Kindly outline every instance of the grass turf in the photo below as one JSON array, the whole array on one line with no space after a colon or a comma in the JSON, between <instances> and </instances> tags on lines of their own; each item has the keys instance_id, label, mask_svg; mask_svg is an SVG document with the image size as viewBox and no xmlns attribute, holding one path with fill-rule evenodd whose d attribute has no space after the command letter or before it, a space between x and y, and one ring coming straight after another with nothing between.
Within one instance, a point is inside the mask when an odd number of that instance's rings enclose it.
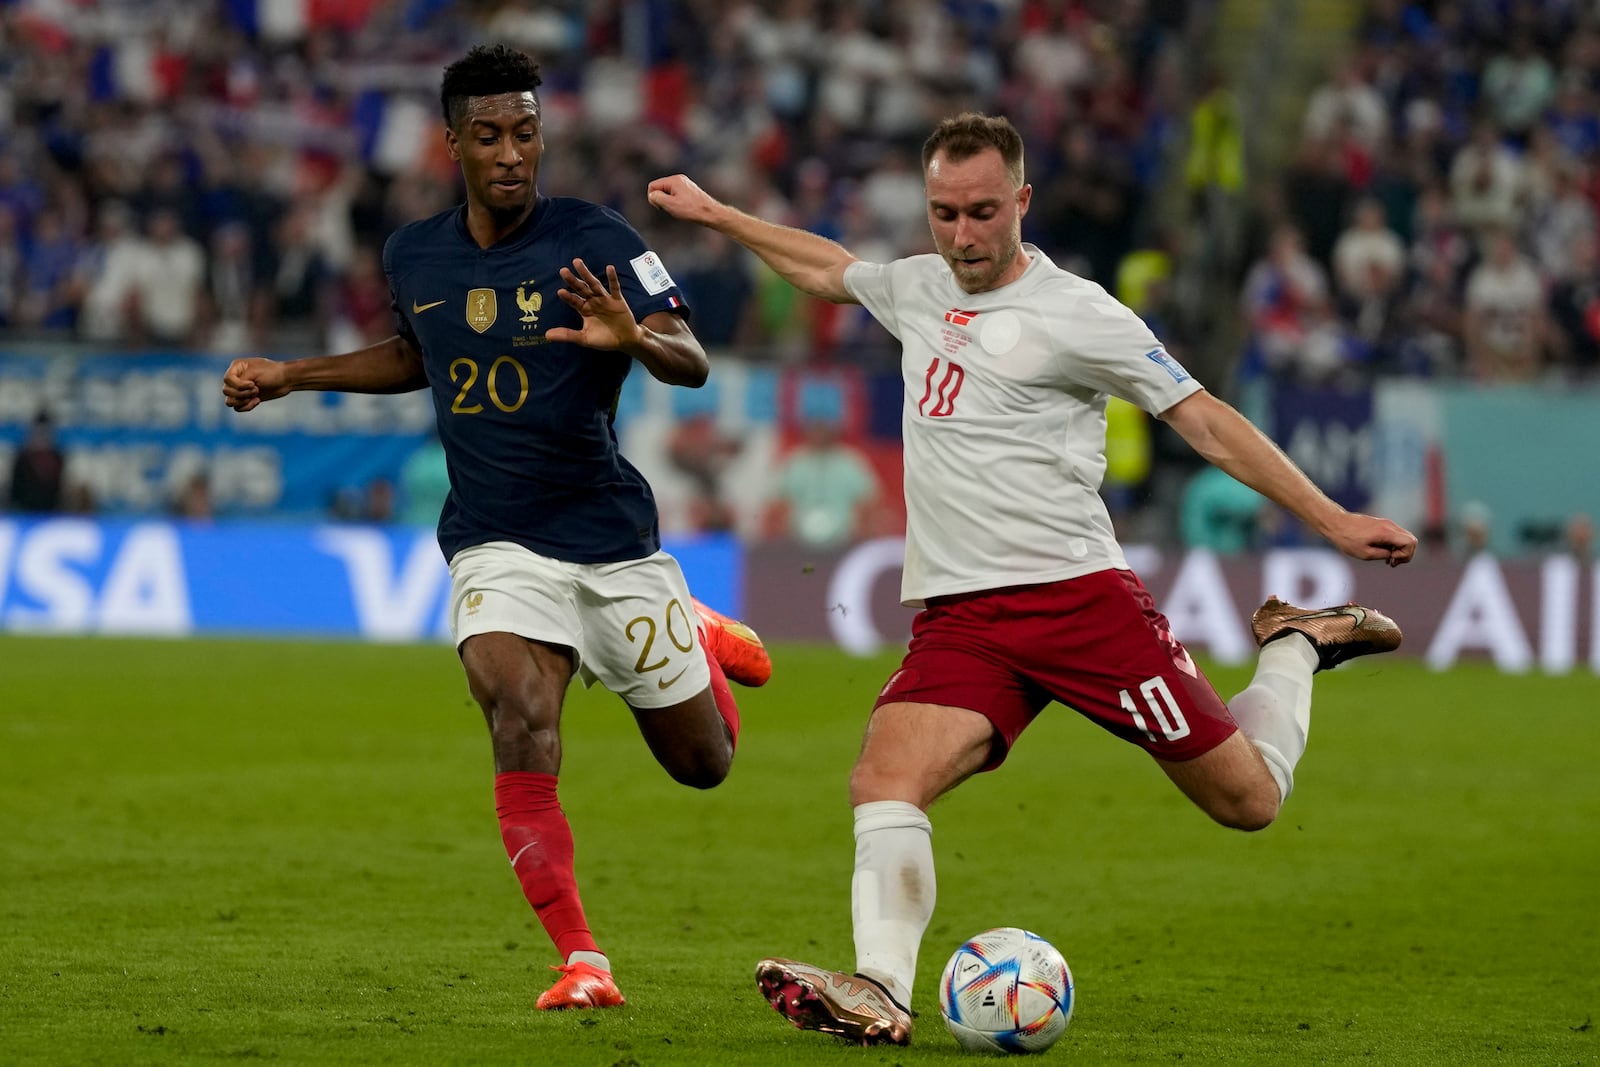
<instances>
[{"instance_id":1,"label":"grass turf","mask_svg":"<svg viewBox=\"0 0 1600 1067\"><path fill-rule=\"evenodd\" d=\"M933 809L940 902L919 965L917 1045L869 1052L787 1028L754 993L752 964L767 953L849 965L850 822L844 782L869 702L895 660L854 661L827 649L779 648L773 685L741 696L747 728L732 778L706 794L676 786L652 763L623 706L607 693L573 691L568 705L563 801L574 827L587 908L630 1004L612 1012L537 1014L530 1007L555 958L507 869L493 820L487 740L450 649L433 646L106 640L0 637L0 1059L12 1064L233 1062L595 1065L969 1063L937 1020L934 981L959 940L991 925L1025 925L1056 942L1075 970L1079 1001L1072 1027L1048 1058L1079 1063L1571 1064L1600 1062L1597 1031L1600 789L1594 765L1600 731L1594 676L1508 678L1476 665L1439 675L1402 660L1364 660L1320 679L1312 743L1283 819L1262 835L1224 832L1187 805L1146 758L1067 712L1048 712L1001 771L974 779ZM1243 671L1212 670L1225 696L1244 683Z\"/></svg>"}]
</instances>

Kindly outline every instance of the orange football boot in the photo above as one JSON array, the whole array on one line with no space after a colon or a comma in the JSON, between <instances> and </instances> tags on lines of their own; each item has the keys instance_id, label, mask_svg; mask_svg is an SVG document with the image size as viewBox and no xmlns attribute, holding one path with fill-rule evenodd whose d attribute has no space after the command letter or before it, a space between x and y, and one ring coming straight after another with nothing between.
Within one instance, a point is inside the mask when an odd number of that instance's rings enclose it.
<instances>
[{"instance_id":1,"label":"orange football boot","mask_svg":"<svg viewBox=\"0 0 1600 1067\"><path fill-rule=\"evenodd\" d=\"M554 985L539 996L536 1002L537 1010L555 1010L611 1007L625 1005L625 1000L615 983L611 973L587 963L580 962L551 968L562 972L562 976Z\"/></svg>"},{"instance_id":2,"label":"orange football boot","mask_svg":"<svg viewBox=\"0 0 1600 1067\"><path fill-rule=\"evenodd\" d=\"M769 680L772 672L771 660L759 636L748 625L713 610L696 599L692 599L693 606L701 622L703 638L717 662L729 679L748 687L760 687Z\"/></svg>"}]
</instances>

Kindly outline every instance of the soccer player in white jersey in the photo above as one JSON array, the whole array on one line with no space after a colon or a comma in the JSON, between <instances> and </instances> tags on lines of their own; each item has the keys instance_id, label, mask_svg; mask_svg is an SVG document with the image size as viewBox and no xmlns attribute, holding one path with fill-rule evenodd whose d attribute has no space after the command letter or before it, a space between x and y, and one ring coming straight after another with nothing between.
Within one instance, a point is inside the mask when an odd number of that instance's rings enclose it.
<instances>
[{"instance_id":1,"label":"soccer player in white jersey","mask_svg":"<svg viewBox=\"0 0 1600 1067\"><path fill-rule=\"evenodd\" d=\"M852 908L857 965L854 975L783 959L761 960L756 977L764 996L796 1025L868 1044L910 1042L912 986L918 950L936 899L929 804L969 776L998 766L1025 726L1053 699L1147 751L1194 804L1224 826L1257 831L1275 820L1306 744L1314 672L1352 657L1397 648L1401 631L1379 612L1351 604L1312 612L1271 598L1252 619L1261 658L1250 685L1225 705L1178 641L1123 557L1098 490L1105 467L1105 407L1108 394L1123 397L1168 422L1207 460L1279 504L1348 556L1399 565L1413 558L1417 538L1390 520L1348 512L1329 499L1261 432L1193 379L1140 320L1099 286L1062 270L1020 236L1032 189L1024 182L1022 140L1006 119L967 113L939 124L923 149L927 213L937 251L884 264L863 262L822 236L762 221L715 200L682 174L652 181L648 200L669 214L712 227L748 247L796 287L823 300L861 303L902 342L907 539L902 600L920 608L907 655L878 696L850 782L856 845Z\"/></svg>"}]
</instances>

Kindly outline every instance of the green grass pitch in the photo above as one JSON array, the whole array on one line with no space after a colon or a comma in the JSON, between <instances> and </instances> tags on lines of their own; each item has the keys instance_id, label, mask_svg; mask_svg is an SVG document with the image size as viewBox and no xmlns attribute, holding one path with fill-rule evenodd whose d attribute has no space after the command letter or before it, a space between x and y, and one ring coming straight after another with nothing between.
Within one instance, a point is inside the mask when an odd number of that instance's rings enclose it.
<instances>
[{"instance_id":1,"label":"green grass pitch","mask_svg":"<svg viewBox=\"0 0 1600 1067\"><path fill-rule=\"evenodd\" d=\"M861 661L816 648L778 648L774 683L741 695L746 733L731 779L705 794L677 787L652 763L621 702L599 690L570 696L562 799L574 826L588 913L630 1003L617 1011L538 1015L530 1006L556 960L509 872L493 819L487 736L448 647L207 641L177 642L6 637L0 647L0 1061L11 1064L333 1063L599 1065L974 1063L942 1029L933 986L946 957L964 937L993 925L1024 925L1057 943L1076 973L1078 1004L1072 1027L1046 1060L1087 1064L1572 1064L1600 1062L1600 860L1600 687L1592 675L1505 677L1478 665L1434 675L1412 661L1364 660L1320 678L1312 741L1281 822L1258 836L1221 830L1190 807L1145 757L1060 708L1049 711L999 772L975 779L933 809L940 901L920 962L915 1046L864 1051L787 1027L754 992L753 962L771 953L848 966L851 839L845 781L868 705L895 658ZM1211 672L1225 696L1244 684L1243 670Z\"/></svg>"}]
</instances>

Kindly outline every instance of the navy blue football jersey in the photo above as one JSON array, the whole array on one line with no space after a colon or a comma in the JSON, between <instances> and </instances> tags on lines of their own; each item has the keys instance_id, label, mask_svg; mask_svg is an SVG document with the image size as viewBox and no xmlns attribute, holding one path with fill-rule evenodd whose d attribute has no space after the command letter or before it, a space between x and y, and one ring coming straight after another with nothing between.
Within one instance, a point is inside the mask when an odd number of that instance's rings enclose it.
<instances>
[{"instance_id":1,"label":"navy blue football jersey","mask_svg":"<svg viewBox=\"0 0 1600 1067\"><path fill-rule=\"evenodd\" d=\"M582 329L581 316L557 297L561 269L580 257L604 284L607 264L616 267L624 298L639 321L656 311L685 308L680 293L660 261L623 217L608 208L575 198L542 198L522 226L490 248L481 249L466 228L464 206L405 226L387 240L383 258L400 333L422 352L452 487L440 517L437 539L447 560L462 548L497 540L514 542L551 558L586 564L646 557L659 549L658 512L645 477L621 456L613 425L617 399L633 362L629 355L546 341L546 330L558 326Z\"/></svg>"}]
</instances>

